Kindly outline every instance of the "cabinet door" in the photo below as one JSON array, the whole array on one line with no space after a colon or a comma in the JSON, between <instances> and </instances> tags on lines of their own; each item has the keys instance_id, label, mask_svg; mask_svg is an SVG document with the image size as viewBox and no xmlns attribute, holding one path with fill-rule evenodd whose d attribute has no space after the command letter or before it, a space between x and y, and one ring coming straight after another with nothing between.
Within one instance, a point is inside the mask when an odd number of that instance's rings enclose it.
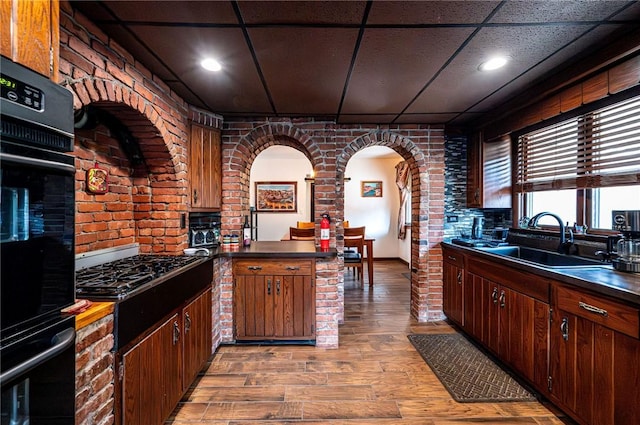
<instances>
[{"instance_id":1,"label":"cabinet door","mask_svg":"<svg viewBox=\"0 0 640 425\"><path fill-rule=\"evenodd\" d=\"M192 123L190 136L189 167L190 197L191 209L219 209L221 205L221 148L220 131Z\"/></svg>"},{"instance_id":2,"label":"cabinet door","mask_svg":"<svg viewBox=\"0 0 640 425\"><path fill-rule=\"evenodd\" d=\"M273 336L274 332L273 315L273 299L272 295L273 285L273 277L261 275L235 275L236 286L234 296L235 311L234 315L236 335L236 339L240 339Z\"/></svg>"},{"instance_id":3,"label":"cabinet door","mask_svg":"<svg viewBox=\"0 0 640 425\"><path fill-rule=\"evenodd\" d=\"M553 314L553 325L551 329L549 389L550 398L576 415L582 420L588 423L592 423L592 413L594 401L593 375L594 371L594 336L595 329L593 323L567 312L557 309ZM610 404L604 399L597 400L598 409L610 410ZM610 335L604 334L605 339L609 339Z\"/></svg>"},{"instance_id":4,"label":"cabinet door","mask_svg":"<svg viewBox=\"0 0 640 425\"><path fill-rule=\"evenodd\" d=\"M444 261L443 266L443 309L448 318L461 327L464 325L463 316L463 284L464 276L463 269L447 261Z\"/></svg>"},{"instance_id":5,"label":"cabinet door","mask_svg":"<svg viewBox=\"0 0 640 425\"><path fill-rule=\"evenodd\" d=\"M549 376L549 389L550 399L562 407L569 410L573 416L582 422L594 425L617 424L640 424L640 392L638 388L640 380L640 341L572 313L558 309L553 312L553 321L551 329Z\"/></svg>"},{"instance_id":6,"label":"cabinet door","mask_svg":"<svg viewBox=\"0 0 640 425\"><path fill-rule=\"evenodd\" d=\"M275 290L273 294L274 299L273 310L274 336L285 339L313 338L315 335L315 288L313 288L311 276L288 276L274 276Z\"/></svg>"},{"instance_id":7,"label":"cabinet door","mask_svg":"<svg viewBox=\"0 0 640 425\"><path fill-rule=\"evenodd\" d=\"M0 53L4 56L33 70L55 81L58 79L59 37L59 0L3 0L0 4Z\"/></svg>"},{"instance_id":8,"label":"cabinet door","mask_svg":"<svg viewBox=\"0 0 640 425\"><path fill-rule=\"evenodd\" d=\"M174 315L122 356L122 421L123 425L160 425L167 418L180 398L182 393L180 351L178 327L178 315ZM156 406L156 408L140 408L143 406Z\"/></svg>"},{"instance_id":9,"label":"cabinet door","mask_svg":"<svg viewBox=\"0 0 640 425\"><path fill-rule=\"evenodd\" d=\"M212 339L211 334L212 321L211 310L211 291L207 290L184 308L182 313L183 325L183 391L187 390L211 354Z\"/></svg>"},{"instance_id":10,"label":"cabinet door","mask_svg":"<svg viewBox=\"0 0 640 425\"><path fill-rule=\"evenodd\" d=\"M549 305L530 297L505 287L499 287L499 304L500 308L499 317L500 328L499 333L499 354L502 360L521 374L528 380L543 388L546 384L547 368L546 353L548 336L549 310Z\"/></svg>"}]
</instances>

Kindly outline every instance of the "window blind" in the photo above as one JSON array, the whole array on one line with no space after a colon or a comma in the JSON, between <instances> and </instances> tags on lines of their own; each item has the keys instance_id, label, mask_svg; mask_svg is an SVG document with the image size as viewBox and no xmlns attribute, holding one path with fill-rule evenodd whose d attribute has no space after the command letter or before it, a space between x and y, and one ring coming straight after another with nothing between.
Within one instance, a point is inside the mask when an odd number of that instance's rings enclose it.
<instances>
[{"instance_id":1,"label":"window blind","mask_svg":"<svg viewBox=\"0 0 640 425\"><path fill-rule=\"evenodd\" d=\"M516 183L516 191L521 193L536 191L602 187L640 184L640 97L636 97L542 129L520 136L518 140Z\"/></svg>"}]
</instances>

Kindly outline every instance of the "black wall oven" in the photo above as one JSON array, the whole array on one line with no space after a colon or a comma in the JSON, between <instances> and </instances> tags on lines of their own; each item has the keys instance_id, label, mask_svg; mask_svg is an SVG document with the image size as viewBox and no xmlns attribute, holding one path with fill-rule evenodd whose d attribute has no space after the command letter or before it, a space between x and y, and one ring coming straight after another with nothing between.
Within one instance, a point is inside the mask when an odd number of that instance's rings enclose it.
<instances>
[{"instance_id":1,"label":"black wall oven","mask_svg":"<svg viewBox=\"0 0 640 425\"><path fill-rule=\"evenodd\" d=\"M71 92L32 71L0 56L0 185L1 189L0 210L0 382L2 387L0 424L74 424L75 406L75 318L61 313L61 309L73 304L75 296L74 238L75 230L75 169L73 156L65 153L73 150L73 109Z\"/></svg>"}]
</instances>

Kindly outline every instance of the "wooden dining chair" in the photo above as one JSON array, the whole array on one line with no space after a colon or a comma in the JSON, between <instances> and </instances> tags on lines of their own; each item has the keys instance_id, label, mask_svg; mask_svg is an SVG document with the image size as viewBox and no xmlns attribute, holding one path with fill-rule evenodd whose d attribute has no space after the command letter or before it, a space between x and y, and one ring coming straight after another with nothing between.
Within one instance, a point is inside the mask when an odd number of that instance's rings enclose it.
<instances>
[{"instance_id":1,"label":"wooden dining chair","mask_svg":"<svg viewBox=\"0 0 640 425\"><path fill-rule=\"evenodd\" d=\"M315 240L315 228L306 228L290 227L289 235L291 240Z\"/></svg>"},{"instance_id":2,"label":"wooden dining chair","mask_svg":"<svg viewBox=\"0 0 640 425\"><path fill-rule=\"evenodd\" d=\"M296 227L302 229L315 228L315 223L313 222L301 221L297 221L297 223Z\"/></svg>"},{"instance_id":3,"label":"wooden dining chair","mask_svg":"<svg viewBox=\"0 0 640 425\"><path fill-rule=\"evenodd\" d=\"M365 226L359 227L349 227L344 229L344 242L345 248L349 248L344 250L344 262L346 268L354 268L355 270L357 279L363 279L364 255Z\"/></svg>"}]
</instances>

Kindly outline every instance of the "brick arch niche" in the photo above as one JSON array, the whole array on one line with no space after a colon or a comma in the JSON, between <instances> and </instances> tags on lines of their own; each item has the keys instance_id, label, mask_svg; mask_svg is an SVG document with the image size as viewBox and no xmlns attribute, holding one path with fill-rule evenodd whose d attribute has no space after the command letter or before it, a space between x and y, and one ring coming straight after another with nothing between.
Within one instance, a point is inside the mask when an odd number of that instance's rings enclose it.
<instances>
[{"instance_id":1,"label":"brick arch niche","mask_svg":"<svg viewBox=\"0 0 640 425\"><path fill-rule=\"evenodd\" d=\"M344 173L347 162L357 151L370 146L387 146L399 153L410 165L412 184L412 201L411 264L412 270L411 315L419 321L442 320L442 286L441 253L439 243L442 239L444 222L444 130L442 126L419 125L390 127L357 125L338 125L333 122L320 122L309 119L280 119L252 121L225 121L222 134L223 156L223 231L239 231L242 218L249 210L250 169L257 155L269 146L286 145L298 149L309 158L315 172L315 209L316 219L326 212L333 218L330 243L341 251L343 230L340 225L344 216ZM339 257L329 262L320 264L316 275L317 293L322 295L318 300L316 317L322 317L323 323L317 323L318 336L317 345L325 347L338 347L338 325L344 318L343 260Z\"/></svg>"},{"instance_id":2,"label":"brick arch niche","mask_svg":"<svg viewBox=\"0 0 640 425\"><path fill-rule=\"evenodd\" d=\"M86 128L76 129L74 148L76 160L76 252L80 253L135 243L140 244L140 253L180 253L187 245L185 233L180 227L180 215L186 212L187 191L186 184L185 153L179 154L179 149L171 145L172 136L167 134L161 121L153 125L145 110L139 111L126 104L107 101L99 101L83 106L84 110L90 110L92 123ZM108 193L91 193L87 188L86 177L89 169L97 166L104 169L109 173ZM82 112L76 109L78 115Z\"/></svg>"},{"instance_id":3,"label":"brick arch niche","mask_svg":"<svg viewBox=\"0 0 640 425\"><path fill-rule=\"evenodd\" d=\"M442 237L444 191L439 189L443 184L444 164L438 165L440 153L445 153L443 149L434 147L431 143L421 147L410 138L387 130L378 130L361 135L349 142L337 156L336 169L338 175L344 175L348 161L359 151L365 148L375 146L384 146L393 149L409 164L411 184L411 266L411 315L420 321L438 320L442 318L442 278L439 266L432 263L428 259L438 258L438 249L433 245L434 241L440 241ZM344 187L337 187L338 203L342 209L342 218L344 215ZM338 228L337 232L338 248L343 250L343 228Z\"/></svg>"}]
</instances>

